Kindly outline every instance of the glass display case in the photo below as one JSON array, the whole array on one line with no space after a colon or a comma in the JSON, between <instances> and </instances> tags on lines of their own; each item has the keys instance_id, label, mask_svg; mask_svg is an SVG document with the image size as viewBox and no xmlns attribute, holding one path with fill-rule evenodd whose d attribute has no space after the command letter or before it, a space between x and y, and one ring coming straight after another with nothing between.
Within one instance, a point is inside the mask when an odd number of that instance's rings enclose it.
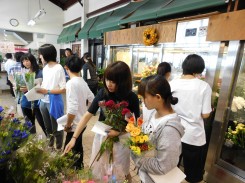
<instances>
[{"instance_id":1,"label":"glass display case","mask_svg":"<svg viewBox=\"0 0 245 183\"><path fill-rule=\"evenodd\" d=\"M216 83L213 88L213 93L215 93L214 102L215 117L214 118L211 137L205 169L208 173L207 182L241 183L245 181L245 108L245 55L244 42L240 41L229 41L231 42L222 43L217 64L216 73L214 81Z\"/></svg>"}]
</instances>

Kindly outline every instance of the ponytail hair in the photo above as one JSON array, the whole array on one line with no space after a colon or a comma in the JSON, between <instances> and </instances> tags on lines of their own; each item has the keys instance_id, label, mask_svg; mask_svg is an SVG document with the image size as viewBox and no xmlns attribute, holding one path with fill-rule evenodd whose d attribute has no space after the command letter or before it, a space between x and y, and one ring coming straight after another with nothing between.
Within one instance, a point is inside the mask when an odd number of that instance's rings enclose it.
<instances>
[{"instance_id":1,"label":"ponytail hair","mask_svg":"<svg viewBox=\"0 0 245 183\"><path fill-rule=\"evenodd\" d=\"M146 92L151 95L154 96L158 94L163 98L165 107L168 107L166 108L171 109L171 104L174 105L178 103L178 98L172 96L171 89L169 84L167 80L163 77L159 75L155 75L157 76L153 76L147 83L146 88Z\"/></svg>"},{"instance_id":2,"label":"ponytail hair","mask_svg":"<svg viewBox=\"0 0 245 183\"><path fill-rule=\"evenodd\" d=\"M92 67L96 68L96 66L93 62L89 53L87 52L85 53L84 54L83 59L89 60L88 61L88 62Z\"/></svg>"}]
</instances>

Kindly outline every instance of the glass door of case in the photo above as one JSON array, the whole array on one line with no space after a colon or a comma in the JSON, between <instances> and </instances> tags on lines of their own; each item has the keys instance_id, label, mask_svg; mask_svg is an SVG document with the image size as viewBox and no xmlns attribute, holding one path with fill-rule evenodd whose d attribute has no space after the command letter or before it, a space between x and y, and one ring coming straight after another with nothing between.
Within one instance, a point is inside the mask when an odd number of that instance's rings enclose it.
<instances>
[{"instance_id":1,"label":"glass door of case","mask_svg":"<svg viewBox=\"0 0 245 183\"><path fill-rule=\"evenodd\" d=\"M245 159L244 146L245 130L244 126L245 118L245 79L245 57L244 42L238 41L229 41L231 42L222 43L222 48L219 54L218 64L218 68L216 71L214 83L216 83L213 89L213 94L215 91L215 115L213 123L211 138L209 146L207 159L205 169L208 173L207 182L228 183L240 183L245 182Z\"/></svg>"},{"instance_id":2,"label":"glass door of case","mask_svg":"<svg viewBox=\"0 0 245 183\"><path fill-rule=\"evenodd\" d=\"M225 130L224 138L222 148L221 147L220 159L217 163L222 166L245 179L245 56L244 43L241 49L241 62L238 63L234 82L232 88L233 88L232 95L230 102L229 113L227 119L227 124Z\"/></svg>"}]
</instances>

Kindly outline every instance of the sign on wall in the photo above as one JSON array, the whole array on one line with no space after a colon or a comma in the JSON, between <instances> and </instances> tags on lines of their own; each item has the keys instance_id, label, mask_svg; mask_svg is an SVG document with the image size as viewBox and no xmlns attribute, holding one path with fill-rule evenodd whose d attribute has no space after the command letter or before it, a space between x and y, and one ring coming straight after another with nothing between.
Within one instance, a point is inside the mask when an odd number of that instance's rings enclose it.
<instances>
[{"instance_id":1,"label":"sign on wall","mask_svg":"<svg viewBox=\"0 0 245 183\"><path fill-rule=\"evenodd\" d=\"M0 42L0 52L5 53L14 53L15 51L14 43L12 42Z\"/></svg>"}]
</instances>

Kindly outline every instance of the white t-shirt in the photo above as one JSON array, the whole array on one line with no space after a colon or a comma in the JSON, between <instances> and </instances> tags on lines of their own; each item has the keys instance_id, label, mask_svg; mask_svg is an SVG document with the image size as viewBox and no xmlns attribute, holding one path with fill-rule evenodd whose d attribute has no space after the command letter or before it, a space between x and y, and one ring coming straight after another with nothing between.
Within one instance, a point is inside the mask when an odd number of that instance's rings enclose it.
<instances>
[{"instance_id":1,"label":"white t-shirt","mask_svg":"<svg viewBox=\"0 0 245 183\"><path fill-rule=\"evenodd\" d=\"M60 64L56 64L51 67L50 68L48 64L43 68L43 81L41 87L47 89L47 90L60 89L64 89L66 86L66 82L65 73L63 68ZM49 103L49 95L45 95L45 98L41 100L46 103Z\"/></svg>"},{"instance_id":2,"label":"white t-shirt","mask_svg":"<svg viewBox=\"0 0 245 183\"><path fill-rule=\"evenodd\" d=\"M11 67L15 65L16 61L12 60L13 59L8 59L4 65L5 71L6 69L8 76L10 73L9 72Z\"/></svg>"},{"instance_id":3,"label":"white t-shirt","mask_svg":"<svg viewBox=\"0 0 245 183\"><path fill-rule=\"evenodd\" d=\"M205 145L206 141L203 118L202 119L201 114L207 114L212 111L211 106L211 97L212 91L209 85L205 82L199 79L195 78L196 79L175 79L170 82L171 89L173 93L173 96L178 98L178 103L172 106L175 111L181 118L181 122L185 129L185 133L181 140L183 142L191 145L200 146Z\"/></svg>"},{"instance_id":4,"label":"white t-shirt","mask_svg":"<svg viewBox=\"0 0 245 183\"><path fill-rule=\"evenodd\" d=\"M89 88L87 84L83 79L82 77L74 77L68 81L66 85L66 97L67 113L75 115L75 117L73 121L73 129L77 128L76 127L76 126L81 118L87 110L86 101L90 102L91 103L93 101L94 97L94 95Z\"/></svg>"}]
</instances>

